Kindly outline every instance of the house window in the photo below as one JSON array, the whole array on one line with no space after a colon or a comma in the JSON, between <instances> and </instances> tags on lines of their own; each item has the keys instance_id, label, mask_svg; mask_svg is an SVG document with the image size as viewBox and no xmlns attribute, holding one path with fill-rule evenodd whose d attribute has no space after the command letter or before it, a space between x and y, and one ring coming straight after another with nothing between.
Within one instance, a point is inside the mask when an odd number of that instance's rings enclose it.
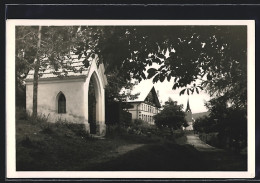
<instances>
[{"instance_id":1,"label":"house window","mask_svg":"<svg viewBox=\"0 0 260 183\"><path fill-rule=\"evenodd\" d=\"M63 93L62 92L59 96L58 101L58 113L66 113L66 99Z\"/></svg>"}]
</instances>

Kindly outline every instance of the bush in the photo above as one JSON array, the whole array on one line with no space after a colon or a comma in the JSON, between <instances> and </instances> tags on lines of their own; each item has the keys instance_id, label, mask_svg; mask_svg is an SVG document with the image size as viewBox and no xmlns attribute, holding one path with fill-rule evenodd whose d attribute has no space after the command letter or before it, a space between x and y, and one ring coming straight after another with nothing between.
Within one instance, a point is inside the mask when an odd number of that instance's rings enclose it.
<instances>
[{"instance_id":1,"label":"bush","mask_svg":"<svg viewBox=\"0 0 260 183\"><path fill-rule=\"evenodd\" d=\"M166 127L164 128L159 128L155 125L151 125L146 122L142 120L138 119L133 121L127 126L121 124L121 126L119 123L115 125L107 125L107 130L106 137L111 138L124 138L125 140L129 139L144 143L157 142L163 142L164 140L168 140L175 143L175 139L185 136L183 130L175 130L173 134L172 133L170 129Z\"/></svg>"},{"instance_id":2,"label":"bush","mask_svg":"<svg viewBox=\"0 0 260 183\"><path fill-rule=\"evenodd\" d=\"M119 136L123 136L123 135L127 134L127 132L126 127L119 124L115 124L111 125L107 125L106 136L107 137L114 138Z\"/></svg>"},{"instance_id":3,"label":"bush","mask_svg":"<svg viewBox=\"0 0 260 183\"><path fill-rule=\"evenodd\" d=\"M60 129L69 130L73 132L76 136L87 138L90 138L90 134L86 131L85 126L84 124L75 123L69 122L68 121L59 119L55 124L56 127Z\"/></svg>"},{"instance_id":4,"label":"bush","mask_svg":"<svg viewBox=\"0 0 260 183\"><path fill-rule=\"evenodd\" d=\"M146 123L142 120L140 119L136 119L132 122L133 123L129 125L134 126L138 126Z\"/></svg>"},{"instance_id":5,"label":"bush","mask_svg":"<svg viewBox=\"0 0 260 183\"><path fill-rule=\"evenodd\" d=\"M47 115L47 116L44 114L38 114L36 118L33 117L31 113L30 115L27 111L27 119L31 124L40 123L47 123L48 122L48 118L50 114Z\"/></svg>"},{"instance_id":6,"label":"bush","mask_svg":"<svg viewBox=\"0 0 260 183\"><path fill-rule=\"evenodd\" d=\"M27 120L29 123L33 124L40 123L38 124L47 123L48 121L48 119L50 114L47 115L39 113L35 119L30 112L26 111L26 109L22 108L18 108L20 107L16 108L16 120Z\"/></svg>"},{"instance_id":7,"label":"bush","mask_svg":"<svg viewBox=\"0 0 260 183\"><path fill-rule=\"evenodd\" d=\"M216 147L221 148L221 145L218 137L218 133L214 132L215 133L201 133L199 134L199 138L206 143L212 146Z\"/></svg>"}]
</instances>

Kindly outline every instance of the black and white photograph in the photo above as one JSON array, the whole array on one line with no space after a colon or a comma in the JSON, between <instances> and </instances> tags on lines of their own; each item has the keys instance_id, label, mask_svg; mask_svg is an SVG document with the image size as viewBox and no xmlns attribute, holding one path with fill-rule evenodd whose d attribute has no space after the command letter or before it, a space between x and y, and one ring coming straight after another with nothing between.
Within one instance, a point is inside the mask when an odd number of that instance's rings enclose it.
<instances>
[{"instance_id":1,"label":"black and white photograph","mask_svg":"<svg viewBox=\"0 0 260 183\"><path fill-rule=\"evenodd\" d=\"M254 178L255 146L254 125L254 61L254 21L250 20L218 20L196 21L146 20L77 20L7 20L7 86L8 90L7 97L7 175L13 178L37 177L84 178L138 177L143 178L152 177L183 178Z\"/></svg>"}]
</instances>

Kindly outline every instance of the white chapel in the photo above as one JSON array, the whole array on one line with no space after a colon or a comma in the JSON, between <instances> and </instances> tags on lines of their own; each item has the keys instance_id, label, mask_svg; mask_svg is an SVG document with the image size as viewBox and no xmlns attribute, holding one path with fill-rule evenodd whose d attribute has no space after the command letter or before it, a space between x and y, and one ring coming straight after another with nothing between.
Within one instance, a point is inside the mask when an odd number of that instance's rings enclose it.
<instances>
[{"instance_id":1,"label":"white chapel","mask_svg":"<svg viewBox=\"0 0 260 183\"><path fill-rule=\"evenodd\" d=\"M65 120L69 122L81 123L85 125L87 131L93 134L104 135L106 130L105 121L105 87L108 82L104 73L104 68L103 64L97 64L99 57L91 58L91 56L88 60L90 64L88 68L83 67L84 56L78 59L78 56L73 54L66 58L64 62L69 64L76 70L61 70L63 69L55 70L49 65L46 70L41 70L38 82L38 98L37 102L38 114L42 114L48 117L48 122L55 122L61 120ZM31 69L26 79L26 110L32 113L33 105L33 77L34 71ZM94 97L89 98L89 87L92 83L94 87ZM94 109L90 110L88 105L90 100L93 100L95 97ZM92 120L90 120L90 116L92 116ZM65 76L63 72L67 73ZM52 73L56 71L56 74Z\"/></svg>"}]
</instances>

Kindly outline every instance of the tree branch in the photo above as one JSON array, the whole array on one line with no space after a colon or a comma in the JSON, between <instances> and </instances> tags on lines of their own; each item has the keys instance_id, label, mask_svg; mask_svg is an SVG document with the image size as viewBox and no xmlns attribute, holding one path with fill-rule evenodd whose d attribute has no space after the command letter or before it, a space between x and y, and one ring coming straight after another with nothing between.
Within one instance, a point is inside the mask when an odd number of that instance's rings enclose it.
<instances>
[{"instance_id":1,"label":"tree branch","mask_svg":"<svg viewBox=\"0 0 260 183\"><path fill-rule=\"evenodd\" d=\"M27 36L31 34L35 34L32 32L30 32L28 33L22 37L21 38L17 38L17 40L21 40L25 38Z\"/></svg>"}]
</instances>

